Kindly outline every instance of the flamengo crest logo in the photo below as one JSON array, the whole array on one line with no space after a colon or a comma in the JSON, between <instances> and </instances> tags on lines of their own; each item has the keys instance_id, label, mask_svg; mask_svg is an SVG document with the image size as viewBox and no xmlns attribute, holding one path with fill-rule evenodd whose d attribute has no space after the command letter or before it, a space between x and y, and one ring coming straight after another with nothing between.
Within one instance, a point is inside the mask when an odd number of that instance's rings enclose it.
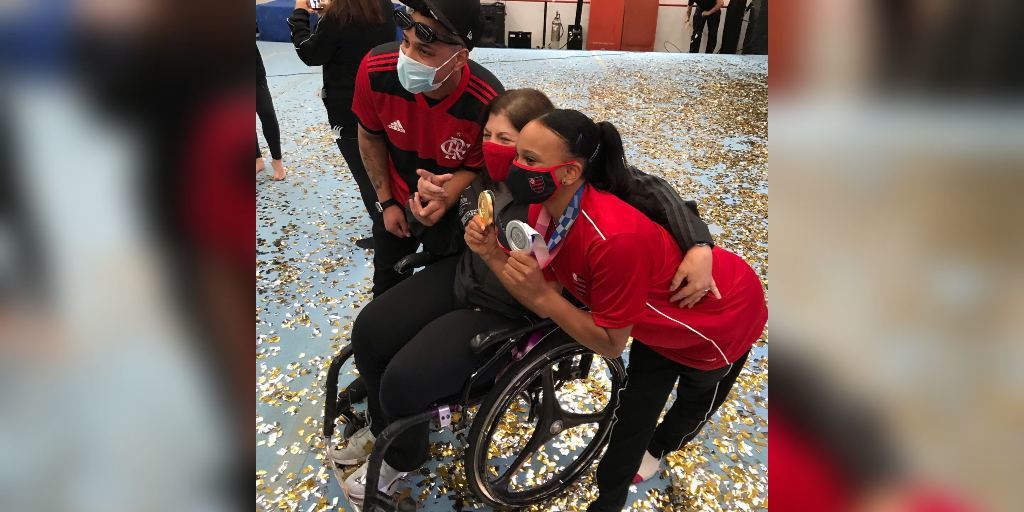
<instances>
[{"instance_id":1,"label":"flamengo crest logo","mask_svg":"<svg viewBox=\"0 0 1024 512\"><path fill-rule=\"evenodd\" d=\"M440 148L447 159L454 160L463 160L470 145L458 137L453 136L441 144Z\"/></svg>"},{"instance_id":2,"label":"flamengo crest logo","mask_svg":"<svg viewBox=\"0 0 1024 512\"><path fill-rule=\"evenodd\" d=\"M545 186L545 182L543 176L533 176L528 178L528 183L531 189L535 193L540 194L544 192Z\"/></svg>"}]
</instances>

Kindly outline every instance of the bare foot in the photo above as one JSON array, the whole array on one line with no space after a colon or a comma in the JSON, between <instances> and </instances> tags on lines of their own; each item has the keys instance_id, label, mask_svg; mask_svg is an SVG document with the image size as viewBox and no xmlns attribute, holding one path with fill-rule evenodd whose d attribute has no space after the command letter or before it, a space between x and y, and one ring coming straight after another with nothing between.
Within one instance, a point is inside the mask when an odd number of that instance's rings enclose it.
<instances>
[{"instance_id":1,"label":"bare foot","mask_svg":"<svg viewBox=\"0 0 1024 512\"><path fill-rule=\"evenodd\" d=\"M257 173L262 171L265 167L264 158L260 157L256 159L256 171Z\"/></svg>"},{"instance_id":2,"label":"bare foot","mask_svg":"<svg viewBox=\"0 0 1024 512\"><path fill-rule=\"evenodd\" d=\"M282 160L272 160L272 166L274 170L274 173L271 180L277 181L282 181L285 177L286 170L283 164Z\"/></svg>"}]
</instances>

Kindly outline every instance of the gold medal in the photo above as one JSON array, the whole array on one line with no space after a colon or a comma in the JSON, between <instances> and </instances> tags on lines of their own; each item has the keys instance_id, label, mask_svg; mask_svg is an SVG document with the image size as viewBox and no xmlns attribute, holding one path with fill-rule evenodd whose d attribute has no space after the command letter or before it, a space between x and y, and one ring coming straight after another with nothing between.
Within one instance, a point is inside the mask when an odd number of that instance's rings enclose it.
<instances>
[{"instance_id":1,"label":"gold medal","mask_svg":"<svg viewBox=\"0 0 1024 512\"><path fill-rule=\"evenodd\" d=\"M490 226L493 222L494 217L493 204L493 195L491 191L485 190L478 196L478 212L484 224L484 227Z\"/></svg>"}]
</instances>

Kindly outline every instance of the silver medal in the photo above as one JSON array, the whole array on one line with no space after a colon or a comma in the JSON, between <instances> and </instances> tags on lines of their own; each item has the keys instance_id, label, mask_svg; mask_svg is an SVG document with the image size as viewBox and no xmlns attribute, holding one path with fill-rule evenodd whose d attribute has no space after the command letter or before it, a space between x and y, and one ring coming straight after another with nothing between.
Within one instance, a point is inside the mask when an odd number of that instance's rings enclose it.
<instances>
[{"instance_id":1,"label":"silver medal","mask_svg":"<svg viewBox=\"0 0 1024 512\"><path fill-rule=\"evenodd\" d=\"M541 235L526 223L518 220L513 220L508 223L506 227L506 238L510 249L516 251L533 252L533 240Z\"/></svg>"}]
</instances>

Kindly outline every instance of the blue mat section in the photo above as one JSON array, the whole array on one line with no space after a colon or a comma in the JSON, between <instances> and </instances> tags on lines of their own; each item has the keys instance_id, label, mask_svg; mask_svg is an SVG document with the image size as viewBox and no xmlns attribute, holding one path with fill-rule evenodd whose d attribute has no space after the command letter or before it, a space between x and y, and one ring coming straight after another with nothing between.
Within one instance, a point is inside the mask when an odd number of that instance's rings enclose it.
<instances>
[{"instance_id":1,"label":"blue mat section","mask_svg":"<svg viewBox=\"0 0 1024 512\"><path fill-rule=\"evenodd\" d=\"M286 21L295 8L295 0L274 0L267 3L256 5L256 20L260 41L290 42L290 29ZM314 13L311 17L311 24L315 25L317 17Z\"/></svg>"},{"instance_id":2,"label":"blue mat section","mask_svg":"<svg viewBox=\"0 0 1024 512\"><path fill-rule=\"evenodd\" d=\"M256 21L259 34L258 40L280 42L290 42L290 29L286 20L294 10L295 6L294 0L274 0L267 3L256 5ZM314 12L311 16L311 25L315 27L318 17ZM402 36L402 31L396 28L395 40L400 40ZM401 4L393 3L394 8L405 7Z\"/></svg>"}]
</instances>

